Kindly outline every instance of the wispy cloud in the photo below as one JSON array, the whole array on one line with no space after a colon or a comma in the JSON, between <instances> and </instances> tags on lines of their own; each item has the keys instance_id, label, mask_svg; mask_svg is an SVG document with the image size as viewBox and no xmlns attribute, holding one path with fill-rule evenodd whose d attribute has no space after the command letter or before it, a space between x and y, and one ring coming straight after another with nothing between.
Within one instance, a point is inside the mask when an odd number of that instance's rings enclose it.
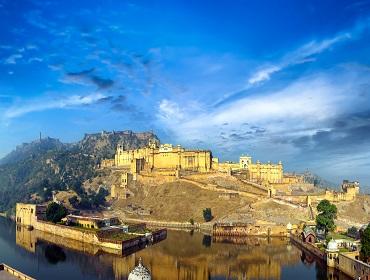
<instances>
[{"instance_id":1,"label":"wispy cloud","mask_svg":"<svg viewBox=\"0 0 370 280\"><path fill-rule=\"evenodd\" d=\"M336 35L332 37L321 40L317 40L311 41L300 47L294 51L286 55L279 61L266 66L263 66L258 70L248 79L248 83L252 85L258 83L265 81L270 79L272 74L281 71L286 68L295 65L314 61L316 60L315 56L325 51L330 49L339 43L347 41L351 39L356 39L365 29L369 28L370 24L370 18L365 18L354 25L351 29L340 32Z\"/></svg>"},{"instance_id":2,"label":"wispy cloud","mask_svg":"<svg viewBox=\"0 0 370 280\"><path fill-rule=\"evenodd\" d=\"M179 105L175 102L165 99L164 99L160 101L159 106L159 112L160 112L159 116L162 120L167 121L175 120L176 121L180 121L182 120L184 115Z\"/></svg>"},{"instance_id":3,"label":"wispy cloud","mask_svg":"<svg viewBox=\"0 0 370 280\"><path fill-rule=\"evenodd\" d=\"M192 107L185 103L180 104L174 101L163 100L158 107L158 121L181 141L192 144L201 139L207 141L209 145L216 146L223 149L226 154L228 149L237 152L246 152L239 149L247 149L247 145L253 145L254 150L280 145L291 147L288 149L291 153L300 148L293 143L293 139L305 139L305 136L312 137L320 131L330 131L339 116L356 111L367 110L367 104L370 100L368 95L363 95L363 86L369 78L369 70L352 68L347 74L348 69L338 67L327 73L320 73L302 78L278 90L268 90L236 100L220 108L206 109L195 112ZM276 151L277 156L280 151Z\"/></svg>"},{"instance_id":4,"label":"wispy cloud","mask_svg":"<svg viewBox=\"0 0 370 280\"><path fill-rule=\"evenodd\" d=\"M281 71L286 68L295 65L315 61L315 56L327 50L332 47L337 43L342 42L351 38L351 34L346 32L337 36L319 41L312 41L300 47L296 50L284 56L281 61L273 65L265 66L258 70L248 79L248 83L253 85L270 79L272 74Z\"/></svg>"},{"instance_id":5,"label":"wispy cloud","mask_svg":"<svg viewBox=\"0 0 370 280\"><path fill-rule=\"evenodd\" d=\"M314 62L318 59L318 55L332 49L338 44L348 42L357 39L363 35L365 30L367 30L370 26L370 18L366 18L359 21L353 26L347 30L340 31L334 36L319 40L313 40L303 45L292 51L287 53L279 59L275 61L265 62L251 74L250 74L246 84L244 84L238 89L232 92L226 94L220 99L215 102L213 106L218 107L238 99L244 97L247 92L266 81L270 80L273 74L286 70L288 68L296 65Z\"/></svg>"},{"instance_id":6,"label":"wispy cloud","mask_svg":"<svg viewBox=\"0 0 370 280\"><path fill-rule=\"evenodd\" d=\"M93 104L105 98L106 96L100 93L94 93L96 94L82 95L74 95L65 97L61 97L57 99L52 99L34 100L30 101L20 104L15 105L6 110L4 114L4 119L13 119L24 115L30 113L34 112L38 112L47 110L56 109L70 108L83 105L88 105Z\"/></svg>"},{"instance_id":7,"label":"wispy cloud","mask_svg":"<svg viewBox=\"0 0 370 280\"><path fill-rule=\"evenodd\" d=\"M20 59L24 56L21 54L12 54L14 55L10 55L6 60L5 58L5 64L15 64L18 62L16 61Z\"/></svg>"},{"instance_id":8,"label":"wispy cloud","mask_svg":"<svg viewBox=\"0 0 370 280\"><path fill-rule=\"evenodd\" d=\"M258 71L248 80L249 84L253 84L267 80L269 80L271 75L274 73L279 71L282 70L282 66L269 66Z\"/></svg>"}]
</instances>

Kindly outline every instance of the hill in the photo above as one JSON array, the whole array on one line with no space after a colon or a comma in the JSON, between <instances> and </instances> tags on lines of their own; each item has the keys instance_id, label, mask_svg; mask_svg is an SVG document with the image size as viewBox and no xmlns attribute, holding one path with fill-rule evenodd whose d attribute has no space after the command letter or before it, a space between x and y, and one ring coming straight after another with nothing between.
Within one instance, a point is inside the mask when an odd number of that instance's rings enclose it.
<instances>
[{"instance_id":1,"label":"hill","mask_svg":"<svg viewBox=\"0 0 370 280\"><path fill-rule=\"evenodd\" d=\"M131 131L123 131L119 132L105 132L93 134L86 134L82 140L75 143L63 143L57 139L49 138L44 138L30 143L26 143L19 146L0 161L0 211L4 211L13 207L17 201L29 201L40 202L50 199L52 191L73 189L78 193L83 192L82 185L83 182L95 176L95 168L103 158L110 158L114 155L117 144L121 144L127 149L133 149L146 146L150 138L159 138L151 132L135 133Z\"/></svg>"},{"instance_id":2,"label":"hill","mask_svg":"<svg viewBox=\"0 0 370 280\"><path fill-rule=\"evenodd\" d=\"M310 172L311 171L307 171L303 173L304 180L305 182L314 184L315 187L326 189L326 188L333 189L337 189L338 187L335 183L328 181L317 175Z\"/></svg>"}]
</instances>

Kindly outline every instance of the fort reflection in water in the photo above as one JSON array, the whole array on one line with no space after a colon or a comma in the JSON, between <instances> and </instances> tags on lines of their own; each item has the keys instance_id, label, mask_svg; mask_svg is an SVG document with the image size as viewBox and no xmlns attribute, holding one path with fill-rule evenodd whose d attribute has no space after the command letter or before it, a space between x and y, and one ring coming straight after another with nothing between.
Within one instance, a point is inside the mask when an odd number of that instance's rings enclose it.
<instances>
[{"instance_id":1,"label":"fort reflection in water","mask_svg":"<svg viewBox=\"0 0 370 280\"><path fill-rule=\"evenodd\" d=\"M288 240L283 238L236 238L231 239L217 238L213 239L209 236L198 233L175 231L170 231L166 240L127 256L117 255L110 252L105 252L98 248L91 245L59 237L35 230L30 231L20 226L16 231L16 243L30 252L37 253L37 248L41 247L44 255L49 263L65 262L66 258L73 257L73 261L85 266L88 256L96 256L88 259L90 273L106 274L104 279L127 279L129 273L135 266L140 256L143 260L145 265L151 272L154 279L282 279L282 273L283 267L290 267L304 264L308 266L315 265L312 259L302 256L302 252L290 244ZM73 251L75 254L66 254L65 252ZM319 273L315 268L313 274Z\"/></svg>"}]
</instances>

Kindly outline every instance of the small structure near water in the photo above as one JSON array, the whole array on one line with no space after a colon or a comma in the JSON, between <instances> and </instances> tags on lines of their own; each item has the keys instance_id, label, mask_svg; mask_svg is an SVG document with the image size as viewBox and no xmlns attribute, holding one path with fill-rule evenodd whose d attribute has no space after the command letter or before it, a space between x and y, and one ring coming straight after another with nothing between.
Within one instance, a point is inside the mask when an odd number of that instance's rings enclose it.
<instances>
[{"instance_id":1,"label":"small structure near water","mask_svg":"<svg viewBox=\"0 0 370 280\"><path fill-rule=\"evenodd\" d=\"M328 269L328 279L334 279L335 270L339 270L354 279L370 279L370 265L359 260L359 250L351 251L354 248L358 248L356 241L344 241L340 239L335 240L331 239L326 245L321 243L321 247L316 245L313 237L314 233L313 228L306 226L302 233L299 235L292 234L290 237L291 241L302 248L326 263Z\"/></svg>"},{"instance_id":2,"label":"small structure near water","mask_svg":"<svg viewBox=\"0 0 370 280\"><path fill-rule=\"evenodd\" d=\"M67 225L78 225L85 228L97 229L118 225L120 224L119 220L117 217L105 218L103 217L87 216L69 215L62 219L62 221Z\"/></svg>"},{"instance_id":3,"label":"small structure near water","mask_svg":"<svg viewBox=\"0 0 370 280\"><path fill-rule=\"evenodd\" d=\"M16 208L16 221L18 225L67 238L75 240L80 242L87 243L104 248L112 253L119 254L126 254L131 251L136 247L141 247L163 240L167 237L167 229L152 230L148 230L145 224L131 225L120 225L118 218L108 218L88 217L69 215L64 221L65 224L57 224L49 222L44 219L45 215L45 208L38 205L17 203Z\"/></svg>"},{"instance_id":4,"label":"small structure near water","mask_svg":"<svg viewBox=\"0 0 370 280\"><path fill-rule=\"evenodd\" d=\"M311 227L306 226L303 230L301 234L302 238L303 241L305 242L314 244L316 241L316 235L314 231Z\"/></svg>"},{"instance_id":5,"label":"small structure near water","mask_svg":"<svg viewBox=\"0 0 370 280\"><path fill-rule=\"evenodd\" d=\"M128 277L128 280L151 280L151 275L149 271L142 263L142 259L140 258L139 257L139 262L137 266L132 270Z\"/></svg>"},{"instance_id":6,"label":"small structure near water","mask_svg":"<svg viewBox=\"0 0 370 280\"><path fill-rule=\"evenodd\" d=\"M338 258L339 253L339 249L337 243L334 239L332 239L328 242L326 250L326 254L327 266L330 267L335 267L336 265L336 261Z\"/></svg>"},{"instance_id":7,"label":"small structure near water","mask_svg":"<svg viewBox=\"0 0 370 280\"><path fill-rule=\"evenodd\" d=\"M0 280L14 280L18 279L27 280L35 280L35 279L9 266L5 264L0 264Z\"/></svg>"}]
</instances>

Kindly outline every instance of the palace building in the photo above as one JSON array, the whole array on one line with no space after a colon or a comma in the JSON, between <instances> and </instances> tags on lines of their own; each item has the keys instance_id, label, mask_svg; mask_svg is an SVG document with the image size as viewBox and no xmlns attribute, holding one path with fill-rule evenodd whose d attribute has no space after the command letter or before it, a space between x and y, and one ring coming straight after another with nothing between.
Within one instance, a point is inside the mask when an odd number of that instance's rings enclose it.
<instances>
[{"instance_id":1,"label":"palace building","mask_svg":"<svg viewBox=\"0 0 370 280\"><path fill-rule=\"evenodd\" d=\"M252 157L248 156L241 156L239 161L239 165L240 169L244 169L248 171L248 179L255 182L259 183L263 182L274 183L283 183L284 174L283 171L283 166L280 160L278 164L274 164L270 162L266 164L261 163L258 160L256 163L252 163Z\"/></svg>"},{"instance_id":2,"label":"palace building","mask_svg":"<svg viewBox=\"0 0 370 280\"><path fill-rule=\"evenodd\" d=\"M131 169L131 172L136 173L142 170L147 170L151 171L155 169L161 170L161 169L198 171L199 172L206 172L212 169L212 153L208 150L187 150L179 145L175 146L171 144L159 144L159 141L152 139L147 147L133 150L124 150L123 145L118 145L117 148L114 160L114 166L112 160L104 160L101 164L102 167L110 166L121 167L126 167Z\"/></svg>"}]
</instances>

